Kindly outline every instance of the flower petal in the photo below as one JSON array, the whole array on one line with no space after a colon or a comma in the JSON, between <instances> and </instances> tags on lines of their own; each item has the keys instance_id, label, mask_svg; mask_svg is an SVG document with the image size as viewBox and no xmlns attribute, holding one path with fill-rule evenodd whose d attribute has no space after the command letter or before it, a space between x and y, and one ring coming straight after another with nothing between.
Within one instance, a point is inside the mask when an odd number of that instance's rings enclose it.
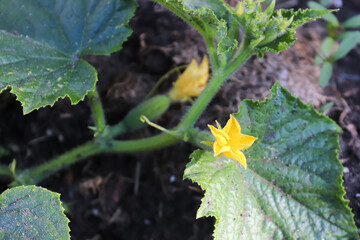
<instances>
[{"instance_id":1,"label":"flower petal","mask_svg":"<svg viewBox=\"0 0 360 240\"><path fill-rule=\"evenodd\" d=\"M180 88L185 88L190 84L194 77L197 73L198 67L198 65L195 59L192 59L191 63L188 66L185 70L179 77L176 82Z\"/></svg>"},{"instance_id":2,"label":"flower petal","mask_svg":"<svg viewBox=\"0 0 360 240\"><path fill-rule=\"evenodd\" d=\"M200 66L199 65L198 73L198 77L197 82L198 86L205 86L209 78L209 64L208 60L206 56L204 56L204 57Z\"/></svg>"},{"instance_id":3,"label":"flower petal","mask_svg":"<svg viewBox=\"0 0 360 240\"><path fill-rule=\"evenodd\" d=\"M185 70L178 78L174 84L172 89L169 94L170 99L173 101L186 101L191 97L195 97L199 96L205 87L207 82L209 78L209 63L207 57L205 56L200 66L194 58Z\"/></svg>"},{"instance_id":4,"label":"flower petal","mask_svg":"<svg viewBox=\"0 0 360 240\"><path fill-rule=\"evenodd\" d=\"M199 69L202 74L204 73L208 73L209 71L209 64L207 56L204 56L204 57L200 66Z\"/></svg>"},{"instance_id":5,"label":"flower petal","mask_svg":"<svg viewBox=\"0 0 360 240\"><path fill-rule=\"evenodd\" d=\"M204 88L205 87L194 86L194 88L188 90L190 91L187 91L187 95L190 97L195 97L200 95Z\"/></svg>"},{"instance_id":6,"label":"flower petal","mask_svg":"<svg viewBox=\"0 0 360 240\"><path fill-rule=\"evenodd\" d=\"M213 145L214 156L217 156L219 154L221 147L218 142L219 141L215 141Z\"/></svg>"},{"instance_id":7,"label":"flower petal","mask_svg":"<svg viewBox=\"0 0 360 240\"><path fill-rule=\"evenodd\" d=\"M236 137L241 132L241 128L235 117L234 118L231 114L230 117L230 118L227 122L224 128L222 129L231 137L229 138Z\"/></svg>"},{"instance_id":8,"label":"flower petal","mask_svg":"<svg viewBox=\"0 0 360 240\"><path fill-rule=\"evenodd\" d=\"M229 140L229 135L225 132L222 130L218 129L211 125L208 125L208 126L210 129L213 136L215 136L216 140L219 141L220 144L223 145L227 144L227 140Z\"/></svg>"},{"instance_id":9,"label":"flower petal","mask_svg":"<svg viewBox=\"0 0 360 240\"><path fill-rule=\"evenodd\" d=\"M229 145L231 146L232 150L241 150L249 148L254 142L257 138L252 136L241 134L239 134L238 137L235 138L230 136L230 138Z\"/></svg>"},{"instance_id":10,"label":"flower petal","mask_svg":"<svg viewBox=\"0 0 360 240\"><path fill-rule=\"evenodd\" d=\"M237 161L242 165L243 165L246 170L247 167L246 158L244 154L242 153L244 152L238 151L231 151L223 153L226 157L231 158Z\"/></svg>"},{"instance_id":11,"label":"flower petal","mask_svg":"<svg viewBox=\"0 0 360 240\"><path fill-rule=\"evenodd\" d=\"M214 154L214 156L218 156L218 155L226 152L231 151L231 150L230 146L220 146L216 141L213 146Z\"/></svg>"}]
</instances>

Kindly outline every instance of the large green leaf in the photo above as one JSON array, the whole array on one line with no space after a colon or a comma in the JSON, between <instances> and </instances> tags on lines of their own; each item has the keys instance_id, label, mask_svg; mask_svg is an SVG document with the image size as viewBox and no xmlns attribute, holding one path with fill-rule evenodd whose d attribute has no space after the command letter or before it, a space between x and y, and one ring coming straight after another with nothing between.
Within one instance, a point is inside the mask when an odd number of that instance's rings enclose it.
<instances>
[{"instance_id":1,"label":"large green leaf","mask_svg":"<svg viewBox=\"0 0 360 240\"><path fill-rule=\"evenodd\" d=\"M0 239L15 240L33 239L40 240L50 240L48 239L61 240L70 239L68 223L69 221L65 216L63 212L64 211L59 198L59 194L52 192L40 187L30 186L22 186L7 190L0 195Z\"/></svg>"},{"instance_id":2,"label":"large green leaf","mask_svg":"<svg viewBox=\"0 0 360 240\"><path fill-rule=\"evenodd\" d=\"M43 106L52 105L58 98L68 96L73 104L83 99L87 92L94 89L97 78L97 73L91 65L80 58L85 54L99 54L108 55L113 52L121 49L122 43L132 33L127 23L134 13L136 5L132 0L76 0L72 1L62 0L20 0L14 1L0 0L0 50L0 91L9 88L16 94L26 113Z\"/></svg>"},{"instance_id":3,"label":"large green leaf","mask_svg":"<svg viewBox=\"0 0 360 240\"><path fill-rule=\"evenodd\" d=\"M332 120L320 114L311 106L307 106L284 89L278 83L271 90L271 97L261 103L247 100L243 101L238 113L234 115L242 127L242 132L259 138L252 147L244 151L248 164L247 170L237 162L224 156L214 157L212 153L201 150L197 150L191 155L192 161L187 165L184 177L197 182L206 192L196 217L209 216L216 216L215 239L352 239L356 239L358 235L351 212L343 198L344 192L342 185L342 166L337 158L337 154L339 150L338 135L341 130Z\"/></svg>"}]
</instances>

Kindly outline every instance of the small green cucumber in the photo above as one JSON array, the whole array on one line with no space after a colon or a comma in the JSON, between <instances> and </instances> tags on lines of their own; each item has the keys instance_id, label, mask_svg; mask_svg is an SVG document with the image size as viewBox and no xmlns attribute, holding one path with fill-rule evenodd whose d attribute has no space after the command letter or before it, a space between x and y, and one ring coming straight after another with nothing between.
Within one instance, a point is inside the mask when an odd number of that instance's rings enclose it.
<instances>
[{"instance_id":1,"label":"small green cucumber","mask_svg":"<svg viewBox=\"0 0 360 240\"><path fill-rule=\"evenodd\" d=\"M171 102L170 98L166 95L158 95L156 96L151 98L143 102L137 106L133 109L127 114L122 122L127 130L135 130L143 127L147 124L140 121L140 117L143 115L147 117L150 121L152 121L162 115L169 107Z\"/></svg>"}]
</instances>

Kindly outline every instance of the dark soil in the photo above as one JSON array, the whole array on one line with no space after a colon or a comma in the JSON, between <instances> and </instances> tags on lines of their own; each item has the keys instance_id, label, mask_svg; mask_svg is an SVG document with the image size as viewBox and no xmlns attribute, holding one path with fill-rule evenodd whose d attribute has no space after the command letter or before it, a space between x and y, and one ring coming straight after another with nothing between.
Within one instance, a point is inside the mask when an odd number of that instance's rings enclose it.
<instances>
[{"instance_id":1,"label":"dark soil","mask_svg":"<svg viewBox=\"0 0 360 240\"><path fill-rule=\"evenodd\" d=\"M128 240L137 239L212 239L214 218L194 219L203 194L198 186L182 180L182 175L189 155L195 148L190 145L181 143L168 148L151 152L128 155L105 154L92 157L52 176L39 184L61 194L61 199L68 205L72 240L124 239ZM223 124L229 113L236 112L241 99L252 98L261 100L268 95L268 90L275 81L279 81L306 102L313 102L317 108L329 101L333 101L335 105L325 112L343 128L340 140L342 151L339 158L344 165L344 184L351 207L355 215L356 225L360 228L360 124L360 46L335 64L335 72L329 86L322 90L316 83L320 68L313 66L312 61L318 46L325 35L324 24L319 21L299 30L299 42L292 48L279 55L269 54L262 60L250 59L247 64L226 82L198 123L199 127L205 129L206 124L217 119ZM86 58L97 68L99 77L98 87L105 110L107 119L110 125L120 121L129 110L141 101L160 77L169 70L176 66L189 63L193 57L200 61L207 51L200 36L174 15L149 1L143 0L131 22L134 33L124 45L123 50L108 57L99 56ZM23 168L44 162L91 139L93 134L87 127L92 124L90 112L86 100L74 106L66 99L58 101L53 107L46 107L23 116L21 107L13 95L5 91L0 96L0 162L4 164L16 159L18 168ZM177 103L156 122L166 127L174 126L190 104ZM343 9L337 13L342 21L360 12L360 7L357 0L346 0ZM121 138L138 138L157 134L156 130L149 128L135 132ZM166 93L175 79L175 74L160 86L157 93ZM8 179L0 178L0 193L7 188ZM288 1L294 3L287 7L305 7L305 1ZM305 91L303 85L309 86Z\"/></svg>"}]
</instances>

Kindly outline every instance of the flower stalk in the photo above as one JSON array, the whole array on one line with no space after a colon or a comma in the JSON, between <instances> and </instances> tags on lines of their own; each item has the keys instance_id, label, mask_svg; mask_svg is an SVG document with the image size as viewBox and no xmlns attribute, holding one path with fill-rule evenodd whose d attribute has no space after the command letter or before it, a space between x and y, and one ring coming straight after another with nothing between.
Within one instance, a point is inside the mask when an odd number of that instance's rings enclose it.
<instances>
[{"instance_id":1,"label":"flower stalk","mask_svg":"<svg viewBox=\"0 0 360 240\"><path fill-rule=\"evenodd\" d=\"M105 116L104 112L99 95L96 89L92 91L89 91L87 96L88 96L89 103L93 117L95 126L94 128L90 128L95 131L94 137L100 134L107 135L107 128Z\"/></svg>"}]
</instances>

